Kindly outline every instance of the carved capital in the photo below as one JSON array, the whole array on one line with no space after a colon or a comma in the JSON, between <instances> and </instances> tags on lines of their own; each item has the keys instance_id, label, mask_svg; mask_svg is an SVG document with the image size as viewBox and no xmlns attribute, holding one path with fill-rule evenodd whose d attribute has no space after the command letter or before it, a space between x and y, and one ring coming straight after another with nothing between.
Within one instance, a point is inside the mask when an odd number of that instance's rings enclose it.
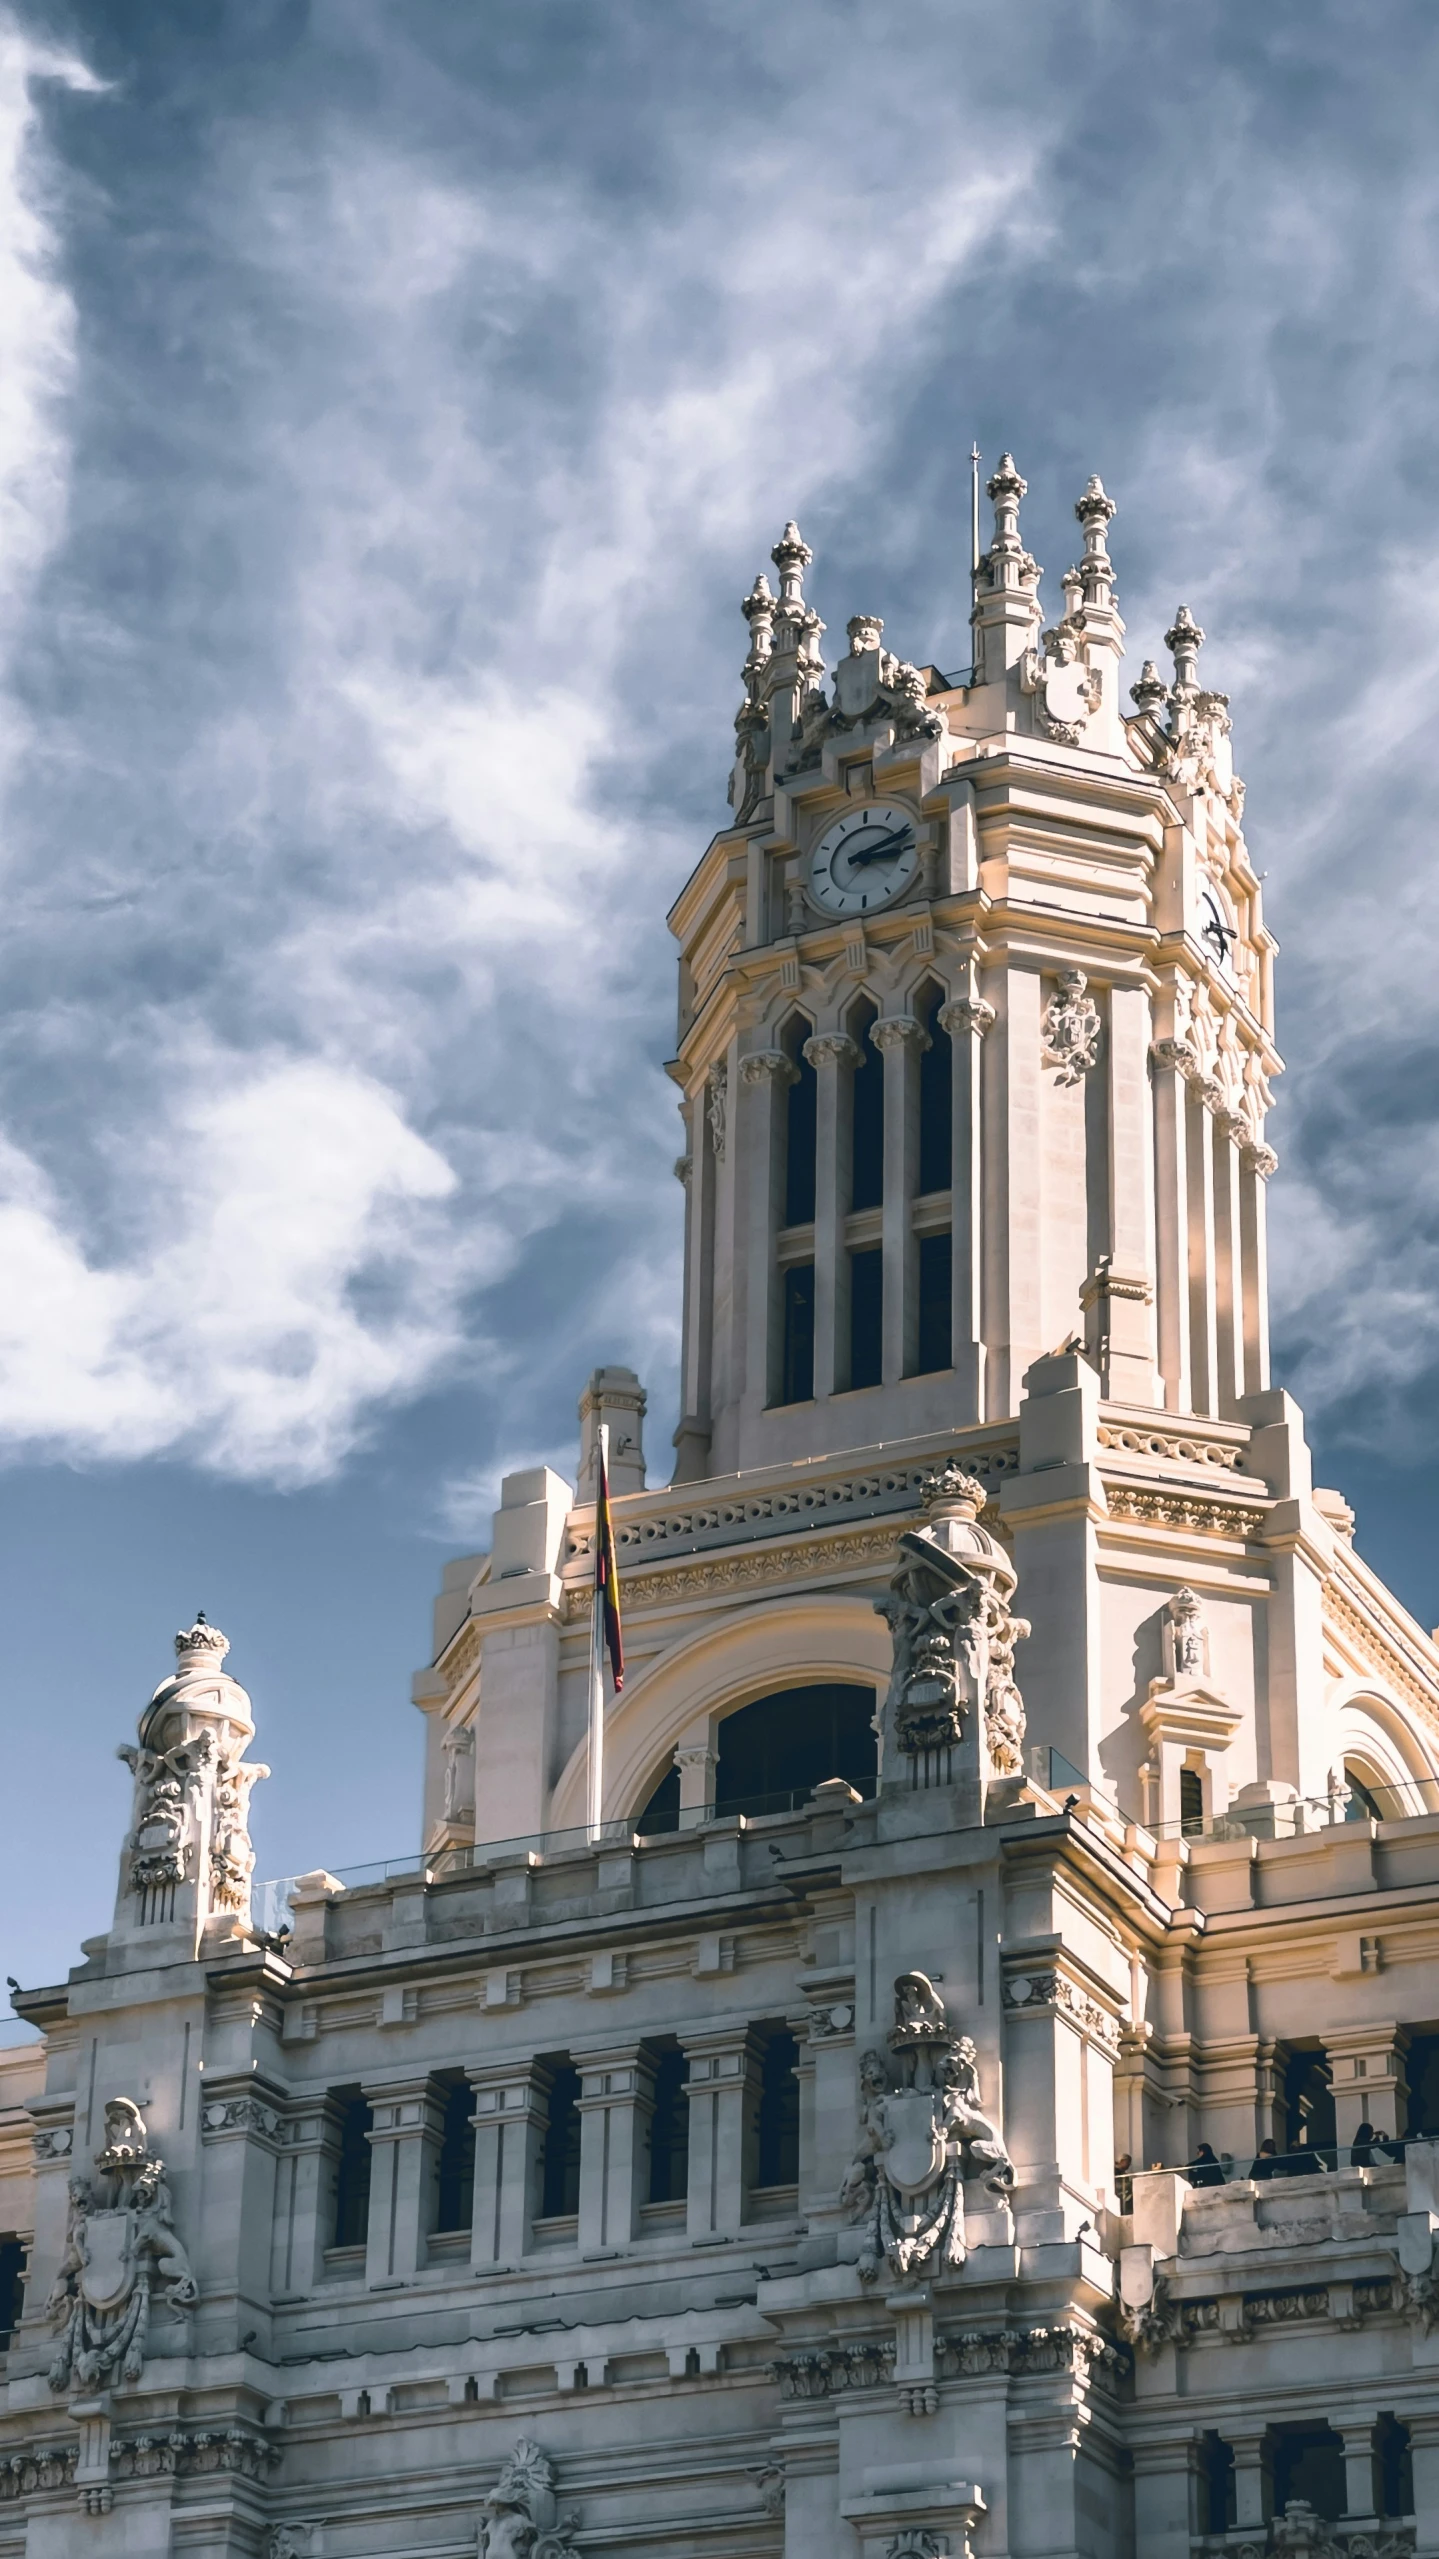
<instances>
[{"instance_id":1,"label":"carved capital","mask_svg":"<svg viewBox=\"0 0 1439 2559\"><path fill-rule=\"evenodd\" d=\"M949 1000L941 1009L938 1017L941 1028L952 1038L964 1034L983 1038L991 1028L996 1018L995 1008L983 999L959 997Z\"/></svg>"},{"instance_id":2,"label":"carved capital","mask_svg":"<svg viewBox=\"0 0 1439 2559\"><path fill-rule=\"evenodd\" d=\"M930 1045L929 1035L920 1021L912 1015L900 1015L881 1019L871 1026L869 1036L875 1047L883 1053L899 1052L910 1045L920 1052Z\"/></svg>"},{"instance_id":3,"label":"carved capital","mask_svg":"<svg viewBox=\"0 0 1439 2559\"><path fill-rule=\"evenodd\" d=\"M1242 1164L1265 1181L1278 1169L1279 1159L1273 1149L1264 1144L1245 1143L1240 1150Z\"/></svg>"},{"instance_id":4,"label":"carved capital","mask_svg":"<svg viewBox=\"0 0 1439 2559\"><path fill-rule=\"evenodd\" d=\"M748 1085L756 1086L766 1082L787 1083L796 1080L797 1071L791 1060L781 1049L771 1049L749 1053L740 1062L741 1076Z\"/></svg>"},{"instance_id":5,"label":"carved capital","mask_svg":"<svg viewBox=\"0 0 1439 2559\"><path fill-rule=\"evenodd\" d=\"M817 1033L804 1043L803 1056L818 1072L824 1064L837 1068L846 1063L857 1063L860 1056L858 1045L849 1035L842 1032Z\"/></svg>"}]
</instances>

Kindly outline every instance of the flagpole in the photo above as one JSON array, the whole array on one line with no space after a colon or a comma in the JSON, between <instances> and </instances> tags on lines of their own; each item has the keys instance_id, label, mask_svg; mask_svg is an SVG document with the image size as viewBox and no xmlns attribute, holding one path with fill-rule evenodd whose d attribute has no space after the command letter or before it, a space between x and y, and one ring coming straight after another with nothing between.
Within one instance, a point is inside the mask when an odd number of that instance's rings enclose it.
<instances>
[{"instance_id":1,"label":"flagpole","mask_svg":"<svg viewBox=\"0 0 1439 2559\"><path fill-rule=\"evenodd\" d=\"M608 1474L609 1426L600 1423L597 1430L596 1476L596 1536L597 1558L592 1603L592 1632L588 1743L588 1836L592 1845L602 1836L604 1768L604 1668L605 1653L604 1598L598 1565L600 1489Z\"/></svg>"}]
</instances>

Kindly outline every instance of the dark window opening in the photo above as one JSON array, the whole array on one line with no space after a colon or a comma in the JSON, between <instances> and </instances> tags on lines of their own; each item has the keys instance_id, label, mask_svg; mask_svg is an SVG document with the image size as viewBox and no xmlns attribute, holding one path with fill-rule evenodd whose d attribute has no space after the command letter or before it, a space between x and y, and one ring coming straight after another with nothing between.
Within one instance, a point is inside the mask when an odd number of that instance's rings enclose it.
<instances>
[{"instance_id":1,"label":"dark window opening","mask_svg":"<svg viewBox=\"0 0 1439 2559\"><path fill-rule=\"evenodd\" d=\"M1280 2516L1290 2501L1303 2501L1328 2520L1342 2517L1346 2511L1346 2477L1342 2438L1328 2426L1278 2428L1273 2439L1273 2509Z\"/></svg>"},{"instance_id":2,"label":"dark window opening","mask_svg":"<svg viewBox=\"0 0 1439 2559\"><path fill-rule=\"evenodd\" d=\"M688 2056L676 2046L663 2046L656 2052L649 2134L648 2202L659 2204L683 2200L687 2192L689 2131Z\"/></svg>"},{"instance_id":3,"label":"dark window opening","mask_svg":"<svg viewBox=\"0 0 1439 2559\"><path fill-rule=\"evenodd\" d=\"M1415 2511L1412 2452L1409 2428L1388 2412L1379 2416L1374 2432L1374 2489L1376 2513L1387 2518L1411 2516Z\"/></svg>"},{"instance_id":4,"label":"dark window opening","mask_svg":"<svg viewBox=\"0 0 1439 2559\"><path fill-rule=\"evenodd\" d=\"M850 1254L850 1348L849 1379L851 1388L856 1389L879 1385L882 1375L883 1249L871 1248Z\"/></svg>"},{"instance_id":5,"label":"dark window opening","mask_svg":"<svg viewBox=\"0 0 1439 2559\"><path fill-rule=\"evenodd\" d=\"M803 1043L809 1034L809 1024L801 1024L785 1046L791 1051L796 1073L787 1090L785 1224L792 1225L812 1222L816 1214L817 1077L814 1067L803 1055Z\"/></svg>"},{"instance_id":6,"label":"dark window opening","mask_svg":"<svg viewBox=\"0 0 1439 2559\"><path fill-rule=\"evenodd\" d=\"M334 2234L333 2245L344 2248L364 2245L367 2238L373 2152L368 2138L373 2122L373 2110L361 2094L341 2093L337 2148Z\"/></svg>"},{"instance_id":7,"label":"dark window opening","mask_svg":"<svg viewBox=\"0 0 1439 2559\"><path fill-rule=\"evenodd\" d=\"M579 2205L581 2122L579 2107L580 2079L577 2069L566 2060L555 2065L548 2098L541 2150L541 2215L545 2218L577 2214Z\"/></svg>"},{"instance_id":8,"label":"dark window opening","mask_svg":"<svg viewBox=\"0 0 1439 2559\"><path fill-rule=\"evenodd\" d=\"M920 1055L920 1098L919 1193L950 1189L952 1176L952 1042L939 1020L943 997L934 995L922 1013L931 1044Z\"/></svg>"},{"instance_id":9,"label":"dark window opening","mask_svg":"<svg viewBox=\"0 0 1439 2559\"><path fill-rule=\"evenodd\" d=\"M840 1777L863 1793L874 1793L878 1749L873 1728L874 1690L841 1682L798 1686L768 1695L727 1717L719 1724L715 1806L719 1813L782 1808L805 1797L828 1778Z\"/></svg>"},{"instance_id":10,"label":"dark window opening","mask_svg":"<svg viewBox=\"0 0 1439 2559\"><path fill-rule=\"evenodd\" d=\"M1411 2037L1405 2061L1408 2090L1407 2136L1417 2138L1439 2134L1439 2034Z\"/></svg>"},{"instance_id":11,"label":"dark window opening","mask_svg":"<svg viewBox=\"0 0 1439 2559\"><path fill-rule=\"evenodd\" d=\"M1184 1836L1199 1836L1203 1828L1203 1798L1202 1779L1198 1771L1182 1767L1179 1773L1180 1828Z\"/></svg>"},{"instance_id":12,"label":"dark window opening","mask_svg":"<svg viewBox=\"0 0 1439 2559\"><path fill-rule=\"evenodd\" d=\"M468 2229L472 2223L475 2163L474 2089L463 2079L443 2088L444 2111L437 2165L436 2231L444 2232Z\"/></svg>"},{"instance_id":13,"label":"dark window opening","mask_svg":"<svg viewBox=\"0 0 1439 2559\"><path fill-rule=\"evenodd\" d=\"M672 1764L654 1788L637 1818L635 1828L641 1835L652 1835L675 1831L679 1825L680 1801L680 1777L678 1767Z\"/></svg>"},{"instance_id":14,"label":"dark window opening","mask_svg":"<svg viewBox=\"0 0 1439 2559\"><path fill-rule=\"evenodd\" d=\"M1367 1819L1382 1820L1386 1817L1376 1796L1362 1781L1351 1764L1346 1761L1343 1767L1348 1796L1345 1811L1346 1821L1358 1821Z\"/></svg>"},{"instance_id":15,"label":"dark window opening","mask_svg":"<svg viewBox=\"0 0 1439 2559\"><path fill-rule=\"evenodd\" d=\"M767 2034L761 2057L756 2127L755 2182L759 2189L797 2184L799 2170L799 2084L795 2073L799 2049L793 2034L779 2027Z\"/></svg>"},{"instance_id":16,"label":"dark window opening","mask_svg":"<svg viewBox=\"0 0 1439 2559\"><path fill-rule=\"evenodd\" d=\"M1217 2535L1228 2531L1236 2521L1235 2462L1233 2448L1216 2433L1208 2432L1201 2436L1199 2474L1200 2532L1206 2535Z\"/></svg>"},{"instance_id":17,"label":"dark window opening","mask_svg":"<svg viewBox=\"0 0 1439 2559\"><path fill-rule=\"evenodd\" d=\"M852 1116L851 1210L858 1211L881 1207L883 1200L884 1152L884 1066L869 1037L868 1024L854 1032L861 1054L853 1073Z\"/></svg>"},{"instance_id":18,"label":"dark window opening","mask_svg":"<svg viewBox=\"0 0 1439 2559\"><path fill-rule=\"evenodd\" d=\"M7 2350L23 2314L27 2249L25 2241L15 2233L0 2234L0 2351Z\"/></svg>"},{"instance_id":19,"label":"dark window opening","mask_svg":"<svg viewBox=\"0 0 1439 2559\"><path fill-rule=\"evenodd\" d=\"M814 1392L814 1333L815 1311L814 1272L812 1263L787 1266L783 1274L784 1312L781 1403L788 1404L811 1400Z\"/></svg>"},{"instance_id":20,"label":"dark window opening","mask_svg":"<svg viewBox=\"0 0 1439 2559\"><path fill-rule=\"evenodd\" d=\"M952 1238L948 1232L922 1237L919 1243L919 1294L916 1374L926 1374L949 1368L952 1363Z\"/></svg>"},{"instance_id":21,"label":"dark window opening","mask_svg":"<svg viewBox=\"0 0 1439 2559\"><path fill-rule=\"evenodd\" d=\"M1292 2052L1286 2063L1284 2085L1286 2147L1291 2151L1305 2150L1328 2154L1326 2165L1336 2165L1336 2124L1330 2064L1322 2048Z\"/></svg>"}]
</instances>

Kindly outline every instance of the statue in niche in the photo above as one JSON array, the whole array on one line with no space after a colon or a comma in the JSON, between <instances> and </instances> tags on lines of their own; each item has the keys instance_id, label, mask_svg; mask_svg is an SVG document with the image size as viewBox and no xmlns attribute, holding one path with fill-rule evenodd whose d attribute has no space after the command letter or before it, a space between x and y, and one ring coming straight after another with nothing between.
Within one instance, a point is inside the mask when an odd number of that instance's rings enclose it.
<instances>
[{"instance_id":1,"label":"statue in niche","mask_svg":"<svg viewBox=\"0 0 1439 2559\"><path fill-rule=\"evenodd\" d=\"M865 2225L858 2270L863 2281L874 2280L883 2265L899 2280L957 2269L965 2262L964 2191L966 2177L981 2177L988 2192L1002 2199L1013 2184L1013 2169L999 2131L982 2109L975 2045L950 2027L942 2000L928 1976L911 1971L895 1982L895 2022L887 2039L888 2055L872 2050L860 2060L860 2130L855 2154L841 2188L840 2201L852 2221Z\"/></svg>"},{"instance_id":2,"label":"statue in niche","mask_svg":"<svg viewBox=\"0 0 1439 2559\"><path fill-rule=\"evenodd\" d=\"M1193 1590L1186 1586L1176 1592L1166 1604L1166 1669L1175 1682L1205 1679L1208 1672L1208 1633L1199 1599Z\"/></svg>"},{"instance_id":3,"label":"statue in niche","mask_svg":"<svg viewBox=\"0 0 1439 2559\"><path fill-rule=\"evenodd\" d=\"M1009 1607L1017 1575L997 1540L978 1524L986 1489L951 1462L924 1485L925 1525L899 1537L899 1563L886 1597L874 1604L890 1625L894 1645L891 1681L882 1716L886 1783L895 1781L892 1751L909 1763L913 1784L948 1783L953 1775L953 1753L964 1737L970 1716L982 1718L983 1757L990 1775L1020 1775L1025 1717L1013 1670L1014 1648L1030 1629Z\"/></svg>"},{"instance_id":4,"label":"statue in niche","mask_svg":"<svg viewBox=\"0 0 1439 2559\"><path fill-rule=\"evenodd\" d=\"M71 2180L66 2243L46 2307L61 2339L48 2376L52 2390L102 2388L115 2379L134 2384L143 2370L152 2297L158 2290L176 2318L197 2299L197 2288L185 2249L173 2227L173 2209L162 2158L149 2150L147 2130L139 2107L126 2098L112 2098L104 2108L105 2142L95 2159L95 2177Z\"/></svg>"},{"instance_id":5,"label":"statue in niche","mask_svg":"<svg viewBox=\"0 0 1439 2559\"><path fill-rule=\"evenodd\" d=\"M518 2437L481 2509L480 2559L574 2559L574 2517L558 2517L552 2463L534 2440Z\"/></svg>"}]
</instances>

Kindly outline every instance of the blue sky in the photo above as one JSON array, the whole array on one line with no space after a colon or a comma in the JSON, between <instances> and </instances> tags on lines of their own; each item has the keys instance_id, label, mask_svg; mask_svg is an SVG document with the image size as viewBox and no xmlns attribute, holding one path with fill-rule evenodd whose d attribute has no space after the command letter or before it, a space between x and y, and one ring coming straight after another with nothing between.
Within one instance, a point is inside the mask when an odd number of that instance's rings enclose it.
<instances>
[{"instance_id":1,"label":"blue sky","mask_svg":"<svg viewBox=\"0 0 1439 2559\"><path fill-rule=\"evenodd\" d=\"M1438 674L1436 17L1419 4L1204 6L853 0L470 0L85 0L0 10L0 1655L12 1806L0 1904L0 1969L52 1979L108 1916L127 1785L113 1754L197 1605L227 1628L276 1774L255 1805L262 1872L406 1852L417 1833L419 1724L406 1698L441 1557L481 1541L501 1470L572 1453L576 1394L597 1359L629 1360L652 1386L651 1472L663 1475L673 1411L679 1234L666 905L719 818L744 632L736 604L791 513L818 554L808 585L834 636L864 607L909 658L967 658L967 448L1011 446L1031 485L1023 525L1056 597L1083 480L1097 469L1121 508L1110 538L1137 673L1183 597L1209 632L1204 674L1231 694L1250 839L1284 951L1273 1224L1278 1372L1306 1402L1321 1473L1357 1501L1362 1547L1427 1624L1439 1613L1432 1446L1439 1413L1439 1231L1431 741Z\"/></svg>"}]
</instances>

